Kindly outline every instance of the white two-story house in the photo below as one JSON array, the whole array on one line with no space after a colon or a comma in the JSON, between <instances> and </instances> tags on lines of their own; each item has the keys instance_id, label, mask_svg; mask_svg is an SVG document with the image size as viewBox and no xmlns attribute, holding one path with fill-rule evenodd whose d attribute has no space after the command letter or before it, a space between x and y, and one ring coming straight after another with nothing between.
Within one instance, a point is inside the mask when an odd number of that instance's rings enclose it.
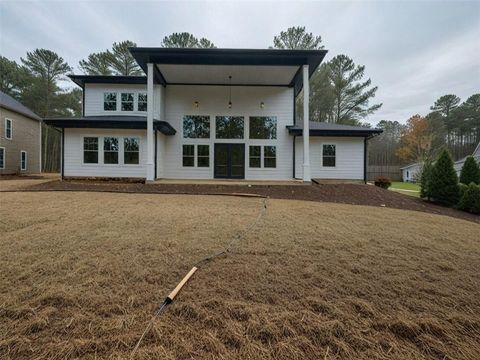
<instances>
[{"instance_id":1,"label":"white two-story house","mask_svg":"<svg viewBox=\"0 0 480 360\"><path fill-rule=\"evenodd\" d=\"M309 79L326 54L325 50L276 50L132 48L131 53L148 76L100 76L70 75L71 79L83 89L83 117L46 119L46 123L62 129L62 177L99 177L159 179L245 179L252 180L325 179L365 180L367 139L382 131L377 129L309 122ZM295 100L302 90L305 117L301 121L295 118Z\"/></svg>"}]
</instances>

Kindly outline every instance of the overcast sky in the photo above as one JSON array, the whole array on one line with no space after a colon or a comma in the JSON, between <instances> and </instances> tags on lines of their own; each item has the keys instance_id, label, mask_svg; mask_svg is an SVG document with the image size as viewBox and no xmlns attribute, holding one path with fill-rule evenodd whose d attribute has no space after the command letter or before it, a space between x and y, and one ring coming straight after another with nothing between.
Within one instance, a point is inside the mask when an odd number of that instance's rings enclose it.
<instances>
[{"instance_id":1,"label":"overcast sky","mask_svg":"<svg viewBox=\"0 0 480 360\"><path fill-rule=\"evenodd\" d=\"M164 36L174 32L190 32L197 36L209 38L217 47L234 48L267 48L275 35L291 26L306 26L308 31L322 36L325 48L329 51L326 60L338 54L348 54L356 63L366 65L366 74L379 89L374 102L383 102L383 107L367 120L374 124L383 119L405 121L415 113L426 114L431 104L441 95L453 93L465 100L471 94L480 92L480 1L425 1L283 2L238 1L234 2L86 1L0 1L0 54L16 61L35 48L46 48L57 52L79 73L78 62L89 54L110 48L113 42L129 39L141 46L159 46Z\"/></svg>"}]
</instances>

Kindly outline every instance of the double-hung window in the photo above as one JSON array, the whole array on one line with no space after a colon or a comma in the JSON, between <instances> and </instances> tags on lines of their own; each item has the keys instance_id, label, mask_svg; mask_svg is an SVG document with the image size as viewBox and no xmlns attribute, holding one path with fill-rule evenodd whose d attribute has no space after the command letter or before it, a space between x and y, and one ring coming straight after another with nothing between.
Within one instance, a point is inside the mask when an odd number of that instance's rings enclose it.
<instances>
[{"instance_id":1,"label":"double-hung window","mask_svg":"<svg viewBox=\"0 0 480 360\"><path fill-rule=\"evenodd\" d=\"M264 146L264 168L276 168L276 146Z\"/></svg>"},{"instance_id":2,"label":"double-hung window","mask_svg":"<svg viewBox=\"0 0 480 360\"><path fill-rule=\"evenodd\" d=\"M323 144L322 149L322 166L325 167L335 167L336 165L336 145L332 144Z\"/></svg>"},{"instance_id":3,"label":"double-hung window","mask_svg":"<svg viewBox=\"0 0 480 360\"><path fill-rule=\"evenodd\" d=\"M11 140L12 138L13 133L12 124L12 120L7 118L5 120L5 138Z\"/></svg>"},{"instance_id":4,"label":"double-hung window","mask_svg":"<svg viewBox=\"0 0 480 360\"><path fill-rule=\"evenodd\" d=\"M137 105L138 111L143 111L141 112L147 111L147 94L145 93L138 93L138 97L137 98L138 100Z\"/></svg>"},{"instance_id":5,"label":"double-hung window","mask_svg":"<svg viewBox=\"0 0 480 360\"><path fill-rule=\"evenodd\" d=\"M116 111L117 109L117 94L114 92L107 92L105 93L104 94L104 111Z\"/></svg>"},{"instance_id":6,"label":"double-hung window","mask_svg":"<svg viewBox=\"0 0 480 360\"><path fill-rule=\"evenodd\" d=\"M27 168L27 152L23 150L21 152L20 163L20 167L22 171L25 171Z\"/></svg>"},{"instance_id":7,"label":"double-hung window","mask_svg":"<svg viewBox=\"0 0 480 360\"><path fill-rule=\"evenodd\" d=\"M124 137L124 164L139 164L139 145L140 141L139 138L130 138L126 137L125 139Z\"/></svg>"},{"instance_id":8,"label":"double-hung window","mask_svg":"<svg viewBox=\"0 0 480 360\"><path fill-rule=\"evenodd\" d=\"M194 150L195 146L193 145L183 145L182 148L182 163L184 167L194 167L194 156L195 158Z\"/></svg>"},{"instance_id":9,"label":"double-hung window","mask_svg":"<svg viewBox=\"0 0 480 360\"><path fill-rule=\"evenodd\" d=\"M197 166L200 167L209 167L209 145L197 145Z\"/></svg>"},{"instance_id":10,"label":"double-hung window","mask_svg":"<svg viewBox=\"0 0 480 360\"><path fill-rule=\"evenodd\" d=\"M84 163L89 164L97 164L98 162L98 137L85 137L83 141L83 153Z\"/></svg>"},{"instance_id":11,"label":"double-hung window","mask_svg":"<svg viewBox=\"0 0 480 360\"><path fill-rule=\"evenodd\" d=\"M133 111L134 109L134 94L132 93L122 93L121 96L121 111Z\"/></svg>"},{"instance_id":12,"label":"double-hung window","mask_svg":"<svg viewBox=\"0 0 480 360\"><path fill-rule=\"evenodd\" d=\"M118 138L114 137L105 137L104 140L104 164L118 164L118 157L119 147Z\"/></svg>"},{"instance_id":13,"label":"double-hung window","mask_svg":"<svg viewBox=\"0 0 480 360\"><path fill-rule=\"evenodd\" d=\"M0 169L4 169L5 167L5 149L4 147L0 147Z\"/></svg>"},{"instance_id":14,"label":"double-hung window","mask_svg":"<svg viewBox=\"0 0 480 360\"><path fill-rule=\"evenodd\" d=\"M252 168L260 168L261 166L261 146L249 146L249 167Z\"/></svg>"}]
</instances>

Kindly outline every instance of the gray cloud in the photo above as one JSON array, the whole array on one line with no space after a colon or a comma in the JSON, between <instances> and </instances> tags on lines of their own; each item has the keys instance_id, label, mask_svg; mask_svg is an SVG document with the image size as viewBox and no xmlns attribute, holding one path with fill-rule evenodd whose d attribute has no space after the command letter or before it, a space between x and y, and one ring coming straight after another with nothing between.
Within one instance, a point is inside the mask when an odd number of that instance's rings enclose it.
<instances>
[{"instance_id":1,"label":"gray cloud","mask_svg":"<svg viewBox=\"0 0 480 360\"><path fill-rule=\"evenodd\" d=\"M0 54L18 61L28 51L41 47L55 50L78 71L78 61L94 52L109 48L114 41L130 39L142 46L158 46L165 35L175 32L188 31L200 37L207 37L219 47L242 48L265 48L271 45L273 36L290 26L302 25L315 34L322 35L325 46L329 51L327 60L340 53L348 54L357 64L366 65L366 74L379 89L375 101L384 103L382 109L367 120L373 123L385 118L404 122L415 113L426 114L430 105L440 96L447 93L455 93L463 99L480 90L480 2L446 1L376 1L372 2L350 1L323 2L301 1L297 2L213 1L204 2L117 1L0 1ZM73 86L66 82L64 86Z\"/></svg>"}]
</instances>

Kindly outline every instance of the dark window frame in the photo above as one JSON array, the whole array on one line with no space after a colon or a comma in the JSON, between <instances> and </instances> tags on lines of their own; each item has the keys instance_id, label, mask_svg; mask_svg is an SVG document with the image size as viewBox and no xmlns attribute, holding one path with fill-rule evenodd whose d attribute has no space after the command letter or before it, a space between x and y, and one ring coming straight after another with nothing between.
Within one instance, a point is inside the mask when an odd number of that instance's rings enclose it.
<instances>
[{"instance_id":1,"label":"dark window frame","mask_svg":"<svg viewBox=\"0 0 480 360\"><path fill-rule=\"evenodd\" d=\"M249 145L249 168L261 168L262 150L262 146L260 145ZM252 153L253 153L252 148L254 148L258 150L259 152L257 157L257 155L253 156ZM256 164L252 165L252 160L256 161L254 162L258 161L258 164Z\"/></svg>"},{"instance_id":2,"label":"dark window frame","mask_svg":"<svg viewBox=\"0 0 480 360\"><path fill-rule=\"evenodd\" d=\"M196 146L197 150L196 154L197 160L197 167L203 167L207 168L210 167L210 145L208 144L197 144ZM200 147L202 147L206 148L206 156L205 154L201 154ZM204 160L206 159L206 162L201 161L201 159Z\"/></svg>"},{"instance_id":3,"label":"dark window frame","mask_svg":"<svg viewBox=\"0 0 480 360\"><path fill-rule=\"evenodd\" d=\"M20 153L20 170L22 171L26 171L27 169L27 151L23 150L21 150Z\"/></svg>"},{"instance_id":4,"label":"dark window frame","mask_svg":"<svg viewBox=\"0 0 480 360\"><path fill-rule=\"evenodd\" d=\"M8 118L5 118L5 139L10 140L14 139L13 138L13 120Z\"/></svg>"},{"instance_id":5,"label":"dark window frame","mask_svg":"<svg viewBox=\"0 0 480 360\"><path fill-rule=\"evenodd\" d=\"M0 165L0 169L5 169L5 156L6 152L5 147L0 147L0 154L1 152L0 160L1 158Z\"/></svg>"},{"instance_id":6,"label":"dark window frame","mask_svg":"<svg viewBox=\"0 0 480 360\"><path fill-rule=\"evenodd\" d=\"M336 144L322 144L322 167L336 167ZM325 154L325 148L327 147L333 147L333 155L331 154ZM333 164L331 161L333 158Z\"/></svg>"},{"instance_id":7,"label":"dark window frame","mask_svg":"<svg viewBox=\"0 0 480 360\"><path fill-rule=\"evenodd\" d=\"M182 144L182 167L195 167L195 145L191 144ZM186 154L185 151L186 148L191 149L189 148L193 149L192 154ZM186 160L188 160L187 164L186 161ZM190 165L190 161L191 159L191 163Z\"/></svg>"}]
</instances>

